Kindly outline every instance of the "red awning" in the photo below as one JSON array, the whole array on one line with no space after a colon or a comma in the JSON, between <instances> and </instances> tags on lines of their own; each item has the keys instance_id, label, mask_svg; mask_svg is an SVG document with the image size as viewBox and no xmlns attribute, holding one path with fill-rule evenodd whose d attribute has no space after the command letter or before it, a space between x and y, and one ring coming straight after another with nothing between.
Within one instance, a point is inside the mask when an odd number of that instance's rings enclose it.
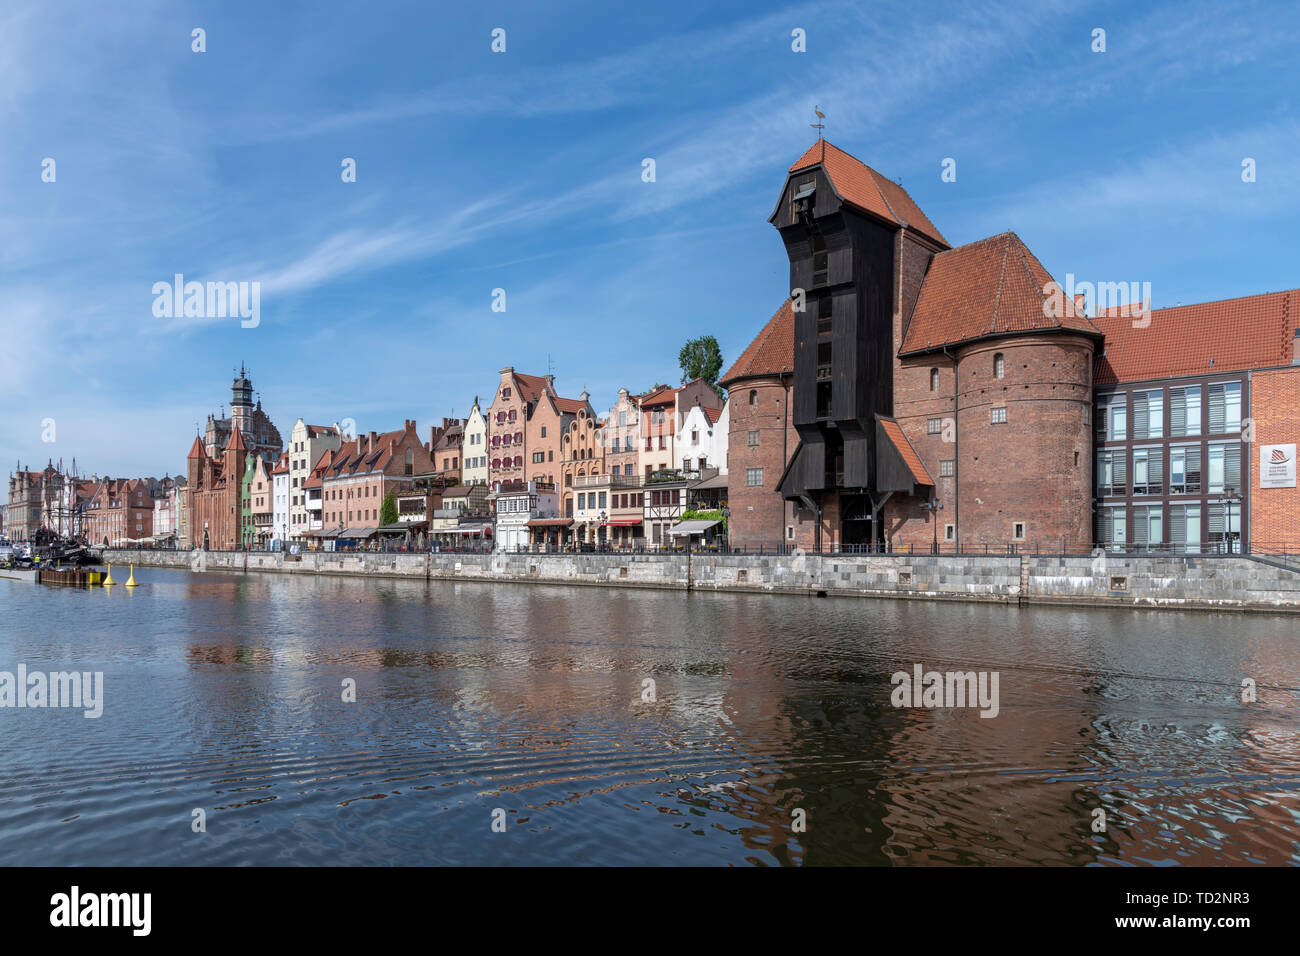
<instances>
[{"instance_id":1,"label":"red awning","mask_svg":"<svg viewBox=\"0 0 1300 956\"><path fill-rule=\"evenodd\" d=\"M638 518L637 519L613 520L607 522L608 526L619 527L631 527L640 526L642 523L642 519Z\"/></svg>"}]
</instances>

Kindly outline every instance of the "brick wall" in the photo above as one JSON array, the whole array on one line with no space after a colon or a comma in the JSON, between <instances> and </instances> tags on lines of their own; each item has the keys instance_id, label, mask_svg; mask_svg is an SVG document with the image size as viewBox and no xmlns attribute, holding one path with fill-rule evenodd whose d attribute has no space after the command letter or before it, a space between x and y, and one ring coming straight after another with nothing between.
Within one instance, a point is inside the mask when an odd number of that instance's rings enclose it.
<instances>
[{"instance_id":1,"label":"brick wall","mask_svg":"<svg viewBox=\"0 0 1300 956\"><path fill-rule=\"evenodd\" d=\"M781 543L790 519L791 508L781 498L776 486L799 441L789 419L789 379L765 377L732 382L728 447L728 503L730 514L729 536L732 546L750 548L775 546ZM755 487L747 485L747 471L755 468L763 469L762 485ZM750 431L758 431L758 445L749 445Z\"/></svg>"},{"instance_id":2,"label":"brick wall","mask_svg":"<svg viewBox=\"0 0 1300 956\"><path fill-rule=\"evenodd\" d=\"M1300 443L1300 366L1254 373L1251 378L1251 417L1255 424L1254 444L1245 446L1251 456L1250 468L1254 476L1251 489L1251 513L1250 530L1252 545L1267 550L1282 547L1300 550L1300 488L1280 489L1261 489L1259 485L1259 450L1263 445Z\"/></svg>"}]
</instances>

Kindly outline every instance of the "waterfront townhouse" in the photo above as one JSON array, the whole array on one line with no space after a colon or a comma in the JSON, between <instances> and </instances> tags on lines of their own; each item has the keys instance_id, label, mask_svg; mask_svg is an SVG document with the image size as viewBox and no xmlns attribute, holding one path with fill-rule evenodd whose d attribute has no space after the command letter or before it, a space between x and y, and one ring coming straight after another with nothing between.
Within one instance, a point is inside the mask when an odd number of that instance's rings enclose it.
<instances>
[{"instance_id":1,"label":"waterfront townhouse","mask_svg":"<svg viewBox=\"0 0 1300 956\"><path fill-rule=\"evenodd\" d=\"M488 421L480 407L478 396L475 396L474 401L463 427L462 463L461 482L466 485L487 484L489 473L488 440Z\"/></svg>"},{"instance_id":2,"label":"waterfront townhouse","mask_svg":"<svg viewBox=\"0 0 1300 956\"><path fill-rule=\"evenodd\" d=\"M726 461L729 423L728 404L724 403L721 409L694 403L682 417L682 423L675 438L679 457L678 466L685 472L715 470L724 475L727 469Z\"/></svg>"},{"instance_id":3,"label":"waterfront townhouse","mask_svg":"<svg viewBox=\"0 0 1300 956\"><path fill-rule=\"evenodd\" d=\"M450 482L461 484L463 461L464 426L460 419L443 418L442 425L430 428L430 443L435 471L439 472Z\"/></svg>"},{"instance_id":4,"label":"waterfront townhouse","mask_svg":"<svg viewBox=\"0 0 1300 956\"><path fill-rule=\"evenodd\" d=\"M529 481L502 484L501 488L490 495L494 521L496 550L511 552L527 551L531 549L535 530L540 541L545 541L546 535L545 528L551 528L552 524L533 524L533 522L555 522L559 517L559 496L555 485L542 482Z\"/></svg>"},{"instance_id":5,"label":"waterfront townhouse","mask_svg":"<svg viewBox=\"0 0 1300 956\"><path fill-rule=\"evenodd\" d=\"M527 458L530 435L528 425L543 395L553 390L553 378L527 375L515 371L512 366L500 370L500 380L487 413L487 430L488 483L494 490L501 482L523 480L527 475L536 473Z\"/></svg>"},{"instance_id":6,"label":"waterfront townhouse","mask_svg":"<svg viewBox=\"0 0 1300 956\"><path fill-rule=\"evenodd\" d=\"M258 548L268 548L274 533L274 484L271 466L261 457L252 457L252 475L249 488L249 509L251 520L250 546Z\"/></svg>"},{"instance_id":7,"label":"waterfront townhouse","mask_svg":"<svg viewBox=\"0 0 1300 956\"><path fill-rule=\"evenodd\" d=\"M322 528L316 535L349 546L369 542L378 532L382 504L386 494L412 488L415 474L432 472L434 467L429 448L418 439L415 420L405 420L403 429L380 434L373 431L347 442L336 452L327 452L321 474Z\"/></svg>"},{"instance_id":8,"label":"waterfront townhouse","mask_svg":"<svg viewBox=\"0 0 1300 956\"><path fill-rule=\"evenodd\" d=\"M571 427L581 413L589 421L595 417L585 392L579 400L557 396L549 386L540 395L526 428L526 446L525 473L530 480L559 485L566 463L565 442Z\"/></svg>"},{"instance_id":9,"label":"waterfront townhouse","mask_svg":"<svg viewBox=\"0 0 1300 956\"><path fill-rule=\"evenodd\" d=\"M653 549L668 547L674 544L670 532L680 522L687 507L687 489L689 484L698 478L698 472L684 473L679 471L661 470L642 480L641 492L643 507L644 546Z\"/></svg>"},{"instance_id":10,"label":"waterfront townhouse","mask_svg":"<svg viewBox=\"0 0 1300 956\"><path fill-rule=\"evenodd\" d=\"M697 404L707 409L722 410L723 400L709 383L701 379L696 379L676 389L661 385L639 399L641 412L640 429L642 442L639 452L639 472L644 477L663 471L680 469L682 456L678 453L677 437L687 412Z\"/></svg>"},{"instance_id":11,"label":"waterfront townhouse","mask_svg":"<svg viewBox=\"0 0 1300 956\"><path fill-rule=\"evenodd\" d=\"M558 470L562 499L561 506L566 516L573 516L574 492L578 478L603 474L605 470L605 442L602 427L590 404L588 395L585 391L580 399L564 407L564 412L557 408L555 418L560 421L555 451L559 466Z\"/></svg>"},{"instance_id":12,"label":"waterfront townhouse","mask_svg":"<svg viewBox=\"0 0 1300 956\"><path fill-rule=\"evenodd\" d=\"M309 425L300 417L292 429L289 446L289 540L302 541L311 527L312 514L309 510L305 485L314 467L325 451L337 450L343 442L342 430L338 424L330 426Z\"/></svg>"},{"instance_id":13,"label":"waterfront townhouse","mask_svg":"<svg viewBox=\"0 0 1300 956\"><path fill-rule=\"evenodd\" d=\"M290 539L291 503L292 498L291 489L290 452L284 452L272 470L273 497L272 516L272 539L280 549L285 547ZM305 499L305 489L300 489L300 493ZM305 513L305 503L302 507Z\"/></svg>"},{"instance_id":14,"label":"waterfront townhouse","mask_svg":"<svg viewBox=\"0 0 1300 956\"><path fill-rule=\"evenodd\" d=\"M434 509L430 525L430 536L434 546L440 550L479 550L490 547L493 536L492 516L489 511L489 487L485 485L474 485L444 488L440 507Z\"/></svg>"},{"instance_id":15,"label":"waterfront townhouse","mask_svg":"<svg viewBox=\"0 0 1300 956\"><path fill-rule=\"evenodd\" d=\"M638 464L640 440L640 408L636 397L631 395L626 388L620 388L617 400L607 413L604 424L606 468L611 475L622 476L633 476L642 474Z\"/></svg>"}]
</instances>

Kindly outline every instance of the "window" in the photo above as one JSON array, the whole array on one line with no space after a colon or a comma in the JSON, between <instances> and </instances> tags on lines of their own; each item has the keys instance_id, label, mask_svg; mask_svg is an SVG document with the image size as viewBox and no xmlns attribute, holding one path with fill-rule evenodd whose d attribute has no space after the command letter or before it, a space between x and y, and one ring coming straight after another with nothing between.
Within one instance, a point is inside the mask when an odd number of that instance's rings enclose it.
<instances>
[{"instance_id":1,"label":"window","mask_svg":"<svg viewBox=\"0 0 1300 956\"><path fill-rule=\"evenodd\" d=\"M1097 450L1096 459L1096 477L1097 495L1102 496L1125 494L1126 489L1126 472L1127 454L1124 449Z\"/></svg>"},{"instance_id":2,"label":"window","mask_svg":"<svg viewBox=\"0 0 1300 956\"><path fill-rule=\"evenodd\" d=\"M1157 446L1152 448L1134 448L1133 453L1133 491L1134 495L1157 494L1163 493L1163 450Z\"/></svg>"},{"instance_id":3,"label":"window","mask_svg":"<svg viewBox=\"0 0 1300 956\"><path fill-rule=\"evenodd\" d=\"M951 541L955 540L955 525L951 524L946 524L944 527L944 539L947 541Z\"/></svg>"},{"instance_id":4,"label":"window","mask_svg":"<svg viewBox=\"0 0 1300 956\"><path fill-rule=\"evenodd\" d=\"M1241 393L1241 383L1236 382L1209 385L1209 434L1235 433L1240 431Z\"/></svg>"},{"instance_id":5,"label":"window","mask_svg":"<svg viewBox=\"0 0 1300 956\"><path fill-rule=\"evenodd\" d=\"M533 463L535 464L544 463L544 452L535 452L533 455Z\"/></svg>"},{"instance_id":6,"label":"window","mask_svg":"<svg viewBox=\"0 0 1300 956\"><path fill-rule=\"evenodd\" d=\"M541 438L547 438L547 430L546 426L541 426L540 435Z\"/></svg>"},{"instance_id":7,"label":"window","mask_svg":"<svg viewBox=\"0 0 1300 956\"><path fill-rule=\"evenodd\" d=\"M1199 386L1170 389L1170 436L1175 437L1187 437L1201 434L1201 390Z\"/></svg>"},{"instance_id":8,"label":"window","mask_svg":"<svg viewBox=\"0 0 1300 956\"><path fill-rule=\"evenodd\" d=\"M1163 391L1158 389L1146 391L1135 391L1132 396L1132 438L1137 439L1159 438L1163 436Z\"/></svg>"},{"instance_id":9,"label":"window","mask_svg":"<svg viewBox=\"0 0 1300 956\"><path fill-rule=\"evenodd\" d=\"M1223 493L1229 486L1239 493L1242 489L1240 464L1241 460L1241 447L1239 443L1210 443L1208 447L1208 491L1214 493Z\"/></svg>"},{"instance_id":10,"label":"window","mask_svg":"<svg viewBox=\"0 0 1300 956\"><path fill-rule=\"evenodd\" d=\"M757 446L759 443L759 430L748 430L748 446Z\"/></svg>"},{"instance_id":11,"label":"window","mask_svg":"<svg viewBox=\"0 0 1300 956\"><path fill-rule=\"evenodd\" d=\"M1022 541L1025 539L1026 531L1026 526L1024 522L1015 522L1013 525L1013 540Z\"/></svg>"},{"instance_id":12,"label":"window","mask_svg":"<svg viewBox=\"0 0 1300 956\"><path fill-rule=\"evenodd\" d=\"M937 368L932 368L929 373L930 391L937 392L939 388L939 372Z\"/></svg>"},{"instance_id":13,"label":"window","mask_svg":"<svg viewBox=\"0 0 1300 956\"><path fill-rule=\"evenodd\" d=\"M1097 509L1095 537L1098 546L1111 550L1124 551L1127 545L1126 524L1126 510L1124 506L1108 506Z\"/></svg>"},{"instance_id":14,"label":"window","mask_svg":"<svg viewBox=\"0 0 1300 956\"><path fill-rule=\"evenodd\" d=\"M1006 407L995 407L991 409L991 424L998 424L1007 423L1007 411Z\"/></svg>"},{"instance_id":15,"label":"window","mask_svg":"<svg viewBox=\"0 0 1300 956\"><path fill-rule=\"evenodd\" d=\"M1004 378L1005 368L1004 357L1002 353L996 353L993 360L993 376L998 379Z\"/></svg>"},{"instance_id":16,"label":"window","mask_svg":"<svg viewBox=\"0 0 1300 956\"><path fill-rule=\"evenodd\" d=\"M757 390L750 390L749 395L748 404L752 407L756 406L757 402Z\"/></svg>"},{"instance_id":17,"label":"window","mask_svg":"<svg viewBox=\"0 0 1300 956\"><path fill-rule=\"evenodd\" d=\"M942 418L929 418L927 422L927 434L940 434L942 430Z\"/></svg>"},{"instance_id":18,"label":"window","mask_svg":"<svg viewBox=\"0 0 1300 956\"><path fill-rule=\"evenodd\" d=\"M746 470L746 482L747 486L762 486L763 482L763 468L752 468Z\"/></svg>"},{"instance_id":19,"label":"window","mask_svg":"<svg viewBox=\"0 0 1300 956\"><path fill-rule=\"evenodd\" d=\"M586 504L586 493L578 493L577 509L581 510L585 510Z\"/></svg>"},{"instance_id":20,"label":"window","mask_svg":"<svg viewBox=\"0 0 1300 956\"><path fill-rule=\"evenodd\" d=\"M1097 437L1102 440L1121 441L1127 439L1127 395L1122 393L1102 397L1099 402L1097 422Z\"/></svg>"},{"instance_id":21,"label":"window","mask_svg":"<svg viewBox=\"0 0 1300 956\"><path fill-rule=\"evenodd\" d=\"M1197 445L1170 446L1170 464L1169 487L1170 493L1179 494L1201 491L1201 447Z\"/></svg>"},{"instance_id":22,"label":"window","mask_svg":"<svg viewBox=\"0 0 1300 956\"><path fill-rule=\"evenodd\" d=\"M952 477L954 473L955 460L942 460L940 463L940 477Z\"/></svg>"},{"instance_id":23,"label":"window","mask_svg":"<svg viewBox=\"0 0 1300 956\"><path fill-rule=\"evenodd\" d=\"M691 441L693 444L697 444L699 440L698 433L698 429L693 429L691 433Z\"/></svg>"},{"instance_id":24,"label":"window","mask_svg":"<svg viewBox=\"0 0 1300 956\"><path fill-rule=\"evenodd\" d=\"M1169 509L1169 541L1178 550L1194 553L1200 551L1201 533L1201 506L1197 504L1185 504L1181 505L1171 505Z\"/></svg>"},{"instance_id":25,"label":"window","mask_svg":"<svg viewBox=\"0 0 1300 956\"><path fill-rule=\"evenodd\" d=\"M1144 505L1133 508L1133 545L1137 548L1161 545L1164 541L1163 532L1163 505Z\"/></svg>"}]
</instances>

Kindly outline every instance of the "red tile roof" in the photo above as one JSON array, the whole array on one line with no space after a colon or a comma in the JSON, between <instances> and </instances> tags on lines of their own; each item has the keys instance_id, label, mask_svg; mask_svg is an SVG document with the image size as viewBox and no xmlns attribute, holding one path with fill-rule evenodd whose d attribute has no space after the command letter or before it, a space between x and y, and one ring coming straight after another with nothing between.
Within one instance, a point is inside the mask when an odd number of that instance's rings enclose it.
<instances>
[{"instance_id":1,"label":"red tile roof","mask_svg":"<svg viewBox=\"0 0 1300 956\"><path fill-rule=\"evenodd\" d=\"M207 457L203 443L200 437L196 435L196 437L186 458L202 458Z\"/></svg>"},{"instance_id":2,"label":"red tile roof","mask_svg":"<svg viewBox=\"0 0 1300 956\"><path fill-rule=\"evenodd\" d=\"M1105 350L1096 363L1094 378L1097 385L1291 365L1300 304L1300 288L1206 303L1151 310L1149 326L1136 327L1127 307L1105 310L1093 321L1106 335Z\"/></svg>"},{"instance_id":3,"label":"red tile roof","mask_svg":"<svg viewBox=\"0 0 1300 956\"><path fill-rule=\"evenodd\" d=\"M720 418L722 413L722 409L707 407L702 407L703 412L710 423L716 424Z\"/></svg>"},{"instance_id":4,"label":"red tile roof","mask_svg":"<svg viewBox=\"0 0 1300 956\"><path fill-rule=\"evenodd\" d=\"M824 168L835 190L844 201L886 220L912 229L947 246L947 241L911 198L902 186L883 176L851 155L826 141L820 140L808 149L803 156L790 167L790 173L820 165Z\"/></svg>"},{"instance_id":5,"label":"red tile roof","mask_svg":"<svg viewBox=\"0 0 1300 956\"><path fill-rule=\"evenodd\" d=\"M911 472L914 480L919 485L934 486L934 481L897 421L892 419L880 417L881 425L887 437L897 450L900 456Z\"/></svg>"},{"instance_id":6,"label":"red tile roof","mask_svg":"<svg viewBox=\"0 0 1300 956\"><path fill-rule=\"evenodd\" d=\"M994 335L1041 331L1076 331L1098 336L1100 330L1061 292L1053 304L1043 289L1055 281L1015 233L1008 232L939 253L932 259L899 355L922 352ZM1064 314L1058 317L1050 314L1056 304Z\"/></svg>"},{"instance_id":7,"label":"red tile roof","mask_svg":"<svg viewBox=\"0 0 1300 956\"><path fill-rule=\"evenodd\" d=\"M564 398L555 395L554 402L558 410L563 413L575 414L580 410L588 408L588 404L585 400Z\"/></svg>"},{"instance_id":8,"label":"red tile roof","mask_svg":"<svg viewBox=\"0 0 1300 956\"><path fill-rule=\"evenodd\" d=\"M543 391L547 390L547 380L543 377L514 372L513 376L516 381L516 387L521 395L529 402L538 402Z\"/></svg>"},{"instance_id":9,"label":"red tile roof","mask_svg":"<svg viewBox=\"0 0 1300 956\"><path fill-rule=\"evenodd\" d=\"M231 436L226 447L226 451L233 450L247 450L247 446L242 437L242 432L240 428L236 427L232 427L231 432Z\"/></svg>"},{"instance_id":10,"label":"red tile roof","mask_svg":"<svg viewBox=\"0 0 1300 956\"><path fill-rule=\"evenodd\" d=\"M794 346L794 315L791 300L787 299L753 340L719 382L723 387L729 387L728 382L747 377L774 375L793 372Z\"/></svg>"}]
</instances>

